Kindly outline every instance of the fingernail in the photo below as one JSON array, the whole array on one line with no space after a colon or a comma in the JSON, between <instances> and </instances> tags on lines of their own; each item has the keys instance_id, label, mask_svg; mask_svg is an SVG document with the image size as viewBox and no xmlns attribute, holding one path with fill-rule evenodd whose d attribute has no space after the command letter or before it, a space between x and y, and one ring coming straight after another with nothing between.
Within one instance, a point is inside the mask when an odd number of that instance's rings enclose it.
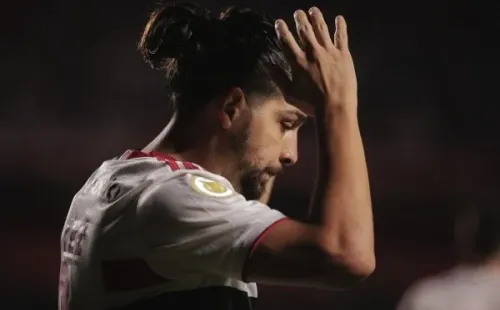
<instances>
[{"instance_id":1,"label":"fingernail","mask_svg":"<svg viewBox=\"0 0 500 310\"><path fill-rule=\"evenodd\" d=\"M275 21L274 25L276 30L280 29L279 28L279 21Z\"/></svg>"}]
</instances>

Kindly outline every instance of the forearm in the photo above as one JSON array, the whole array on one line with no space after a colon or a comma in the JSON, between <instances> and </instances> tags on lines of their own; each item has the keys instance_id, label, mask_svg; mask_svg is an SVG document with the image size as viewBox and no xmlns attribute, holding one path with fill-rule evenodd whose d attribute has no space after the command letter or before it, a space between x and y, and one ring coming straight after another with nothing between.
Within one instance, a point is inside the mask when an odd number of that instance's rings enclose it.
<instances>
[{"instance_id":1,"label":"forearm","mask_svg":"<svg viewBox=\"0 0 500 310\"><path fill-rule=\"evenodd\" d=\"M319 224L321 228L321 238L323 243L333 254L337 253L341 256L346 255L350 259L354 258L362 260L361 264L366 263L373 266L374 260L374 250L373 223L369 182L364 150L355 110L346 110L338 109L334 111L326 109L323 114L317 115L317 133L319 149L319 164L317 185L310 214L311 220Z\"/></svg>"}]
</instances>

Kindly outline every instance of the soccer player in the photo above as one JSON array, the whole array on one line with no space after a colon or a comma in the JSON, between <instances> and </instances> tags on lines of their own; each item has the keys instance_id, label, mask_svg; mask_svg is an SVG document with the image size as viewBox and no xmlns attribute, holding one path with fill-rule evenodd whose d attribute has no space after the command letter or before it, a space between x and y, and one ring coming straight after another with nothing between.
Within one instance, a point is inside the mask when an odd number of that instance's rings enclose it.
<instances>
[{"instance_id":1,"label":"soccer player","mask_svg":"<svg viewBox=\"0 0 500 310\"><path fill-rule=\"evenodd\" d=\"M284 20L273 21L252 11L231 8L214 18L207 10L191 4L162 5L151 14L139 44L139 49L148 64L165 73L176 114L163 132L142 150L128 150L122 155L104 162L92 175L73 199L61 237L62 248L59 296L59 309L251 309L257 293L256 283L331 288L347 288L365 278L374 270L375 262L371 202L367 170L357 115L357 84L353 62L348 47L346 23L342 17L336 17L336 29L332 39L322 14L317 8L296 11L294 17L298 35L297 41ZM292 219L265 205L276 175L297 161L297 134L307 115L314 115L319 151L317 185L311 204L310 218L306 221Z\"/></svg>"},{"instance_id":2,"label":"soccer player","mask_svg":"<svg viewBox=\"0 0 500 310\"><path fill-rule=\"evenodd\" d=\"M488 205L468 210L458 217L456 223L456 241L461 258L459 265L452 269L435 276L422 280L412 286L404 295L397 309L404 310L500 310L500 210L497 205Z\"/></svg>"}]
</instances>

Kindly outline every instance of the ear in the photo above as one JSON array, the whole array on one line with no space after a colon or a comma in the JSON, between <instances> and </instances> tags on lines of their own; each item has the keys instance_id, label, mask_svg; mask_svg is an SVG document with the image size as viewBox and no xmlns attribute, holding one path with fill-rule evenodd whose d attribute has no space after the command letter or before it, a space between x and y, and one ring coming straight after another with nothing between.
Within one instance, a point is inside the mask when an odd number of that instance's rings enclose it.
<instances>
[{"instance_id":1,"label":"ear","mask_svg":"<svg viewBox=\"0 0 500 310\"><path fill-rule=\"evenodd\" d=\"M229 129L232 125L235 120L242 116L244 111L248 108L247 102L243 91L241 88L235 87L229 90L225 96L222 101L222 106L220 110L220 116L222 127L225 129Z\"/></svg>"}]
</instances>

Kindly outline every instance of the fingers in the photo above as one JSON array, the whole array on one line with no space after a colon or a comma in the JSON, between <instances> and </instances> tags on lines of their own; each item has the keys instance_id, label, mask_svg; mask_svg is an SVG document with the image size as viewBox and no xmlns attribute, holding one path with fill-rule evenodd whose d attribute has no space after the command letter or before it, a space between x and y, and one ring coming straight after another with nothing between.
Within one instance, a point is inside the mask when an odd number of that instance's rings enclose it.
<instances>
[{"instance_id":1,"label":"fingers","mask_svg":"<svg viewBox=\"0 0 500 310\"><path fill-rule=\"evenodd\" d=\"M301 43L303 47L307 50L312 48L316 48L319 44L311 24L306 13L302 10L297 10L294 14L294 18L296 26L297 33Z\"/></svg>"},{"instance_id":2,"label":"fingers","mask_svg":"<svg viewBox=\"0 0 500 310\"><path fill-rule=\"evenodd\" d=\"M348 49L348 42L347 25L345 19L341 16L337 16L335 20L335 30L334 41L332 41L328 28L321 11L316 7L312 7L309 11L310 19L305 12L301 10L297 10L294 14L294 17L300 42L306 49L306 51L312 48L316 48L320 45L330 50L334 46L340 50L344 50Z\"/></svg>"},{"instance_id":3,"label":"fingers","mask_svg":"<svg viewBox=\"0 0 500 310\"><path fill-rule=\"evenodd\" d=\"M335 28L334 40L332 41L328 28L321 11L316 7L312 7L309 11L310 20L304 10L297 10L294 14L294 18L300 43L305 50L303 50L290 31L286 23L282 19L277 20L275 25L277 34L284 44L285 52L289 58L293 54L295 60L304 59L305 55L315 49L321 46L327 49L334 47L339 50L348 50L348 42L347 25L345 19L341 16L337 16L335 20Z\"/></svg>"},{"instance_id":4,"label":"fingers","mask_svg":"<svg viewBox=\"0 0 500 310\"><path fill-rule=\"evenodd\" d=\"M331 38L328 28L323 16L322 12L316 7L309 8L309 14L311 22L316 38L319 43L326 48L332 48L334 45Z\"/></svg>"},{"instance_id":5,"label":"fingers","mask_svg":"<svg viewBox=\"0 0 500 310\"><path fill-rule=\"evenodd\" d=\"M345 19L341 16L337 16L335 20L336 30L335 29L334 41L335 47L339 49L340 50L347 50L348 48L348 42L347 25Z\"/></svg>"},{"instance_id":6,"label":"fingers","mask_svg":"<svg viewBox=\"0 0 500 310\"><path fill-rule=\"evenodd\" d=\"M275 24L275 26L278 38L284 43L284 49L285 53L294 55L293 59L302 58L304 57L304 52L299 45L290 31L286 23L282 19L278 19ZM293 56L291 55L285 55L288 57Z\"/></svg>"}]
</instances>

